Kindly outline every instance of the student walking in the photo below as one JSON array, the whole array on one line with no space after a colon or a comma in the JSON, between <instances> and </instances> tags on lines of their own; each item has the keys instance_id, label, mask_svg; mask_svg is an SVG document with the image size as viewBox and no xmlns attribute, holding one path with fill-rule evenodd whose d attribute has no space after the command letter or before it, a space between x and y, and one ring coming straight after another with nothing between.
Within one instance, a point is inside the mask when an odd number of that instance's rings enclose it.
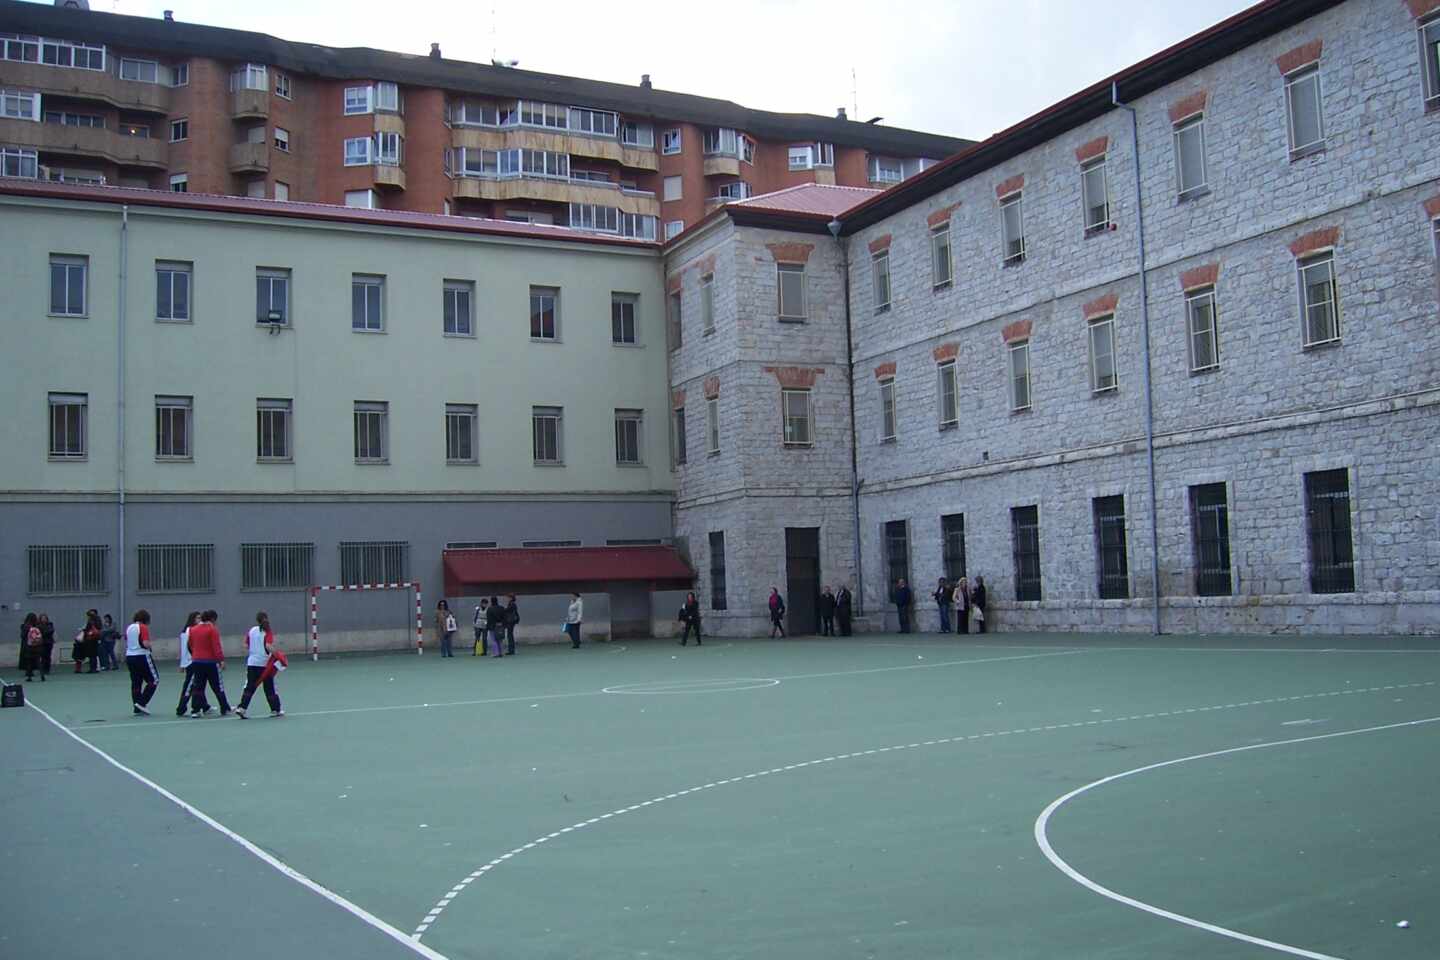
<instances>
[{"instance_id":1,"label":"student walking","mask_svg":"<svg viewBox=\"0 0 1440 960\"><path fill-rule=\"evenodd\" d=\"M956 620L956 631L961 634L968 634L971 602L971 593L967 578L962 576L957 583L954 593L954 597Z\"/></svg>"},{"instance_id":2,"label":"student walking","mask_svg":"<svg viewBox=\"0 0 1440 960\"><path fill-rule=\"evenodd\" d=\"M694 631L697 647L702 645L700 607L695 594L690 592L680 610L680 619L684 626L680 646L686 646L690 633Z\"/></svg>"},{"instance_id":3,"label":"student walking","mask_svg":"<svg viewBox=\"0 0 1440 960\"><path fill-rule=\"evenodd\" d=\"M515 653L515 630L520 621L516 595L512 593L507 596L507 602L504 609L504 627L507 648L506 655L512 657Z\"/></svg>"},{"instance_id":4,"label":"student walking","mask_svg":"<svg viewBox=\"0 0 1440 960\"><path fill-rule=\"evenodd\" d=\"M837 600L830 587L826 584L819 599L819 613L822 636L835 636L834 621L837 605Z\"/></svg>"},{"instance_id":5,"label":"student walking","mask_svg":"<svg viewBox=\"0 0 1440 960\"><path fill-rule=\"evenodd\" d=\"M911 633L910 620L910 609L913 602L913 593L906 580L902 578L897 580L893 595L893 601L896 605L899 624L899 632L903 634Z\"/></svg>"},{"instance_id":6,"label":"student walking","mask_svg":"<svg viewBox=\"0 0 1440 960\"><path fill-rule=\"evenodd\" d=\"M785 606L783 599L779 593L778 588L772 587L768 602L769 613L772 625L770 637L774 639L777 629L781 638L786 637L783 621Z\"/></svg>"},{"instance_id":7,"label":"student walking","mask_svg":"<svg viewBox=\"0 0 1440 960\"><path fill-rule=\"evenodd\" d=\"M247 657L246 661L247 683L239 703L234 712L242 720L247 718L249 705L256 689L263 685L266 700L270 708L272 717L278 717L283 715L280 699L274 685L274 672L270 671L268 677L266 669L271 662L274 639L268 616L263 610L256 614L256 625L250 628L247 637ZM443 646L448 649L450 640L448 634ZM453 617L449 617L448 608L446 614L453 626ZM453 628L447 632L453 636Z\"/></svg>"},{"instance_id":8,"label":"student walking","mask_svg":"<svg viewBox=\"0 0 1440 960\"><path fill-rule=\"evenodd\" d=\"M572 649L578 649L581 644L580 638L583 619L583 602L579 593L572 592L572 599L568 608L564 628L572 643Z\"/></svg>"},{"instance_id":9,"label":"student walking","mask_svg":"<svg viewBox=\"0 0 1440 960\"><path fill-rule=\"evenodd\" d=\"M975 581L975 586L971 593L971 601L973 609L973 614L977 627L977 632L982 634L986 633L986 617L987 595L982 576L976 576Z\"/></svg>"},{"instance_id":10,"label":"student walking","mask_svg":"<svg viewBox=\"0 0 1440 960\"><path fill-rule=\"evenodd\" d=\"M838 622L840 636L847 637L852 635L853 596L847 585L842 585L836 597L836 605L835 609Z\"/></svg>"},{"instance_id":11,"label":"student walking","mask_svg":"<svg viewBox=\"0 0 1440 960\"><path fill-rule=\"evenodd\" d=\"M106 614L103 618L103 625L99 643L99 650L100 670L109 671L118 668L115 652L116 643L120 637L120 633L115 627L112 615Z\"/></svg>"},{"instance_id":12,"label":"student walking","mask_svg":"<svg viewBox=\"0 0 1440 960\"><path fill-rule=\"evenodd\" d=\"M949 634L950 630L950 617L951 609L954 599L954 591L945 577L940 577L937 588L932 595L936 602L939 618L939 632Z\"/></svg>"},{"instance_id":13,"label":"student walking","mask_svg":"<svg viewBox=\"0 0 1440 960\"><path fill-rule=\"evenodd\" d=\"M453 639L457 629L457 623L448 606L448 600L442 599L438 602L435 616L436 622L436 632L439 643L442 658L453 657ZM265 662L263 657L258 666L263 669ZM247 674L249 664L247 659Z\"/></svg>"},{"instance_id":14,"label":"student walking","mask_svg":"<svg viewBox=\"0 0 1440 960\"><path fill-rule=\"evenodd\" d=\"M199 622L200 611L191 611L187 616L184 627L179 635L179 669L183 675L182 684L176 710L176 717L183 717L187 714L189 701L194 690L194 678L193 659L189 644L189 630ZM202 687L200 694L204 711L211 710Z\"/></svg>"},{"instance_id":15,"label":"student walking","mask_svg":"<svg viewBox=\"0 0 1440 960\"><path fill-rule=\"evenodd\" d=\"M126 631L126 660L130 675L133 713L137 715L149 715L148 704L158 688L158 672L153 661L148 626L151 617L146 609L140 609L135 614Z\"/></svg>"},{"instance_id":16,"label":"student walking","mask_svg":"<svg viewBox=\"0 0 1440 960\"><path fill-rule=\"evenodd\" d=\"M222 673L225 657L219 631L215 624L219 616L215 610L206 610L201 615L200 622L188 631L193 661L194 676L190 717L195 718L210 714L211 710L204 700L204 691L207 683L215 695L220 707L220 715L225 716L232 711L224 689Z\"/></svg>"},{"instance_id":17,"label":"student walking","mask_svg":"<svg viewBox=\"0 0 1440 960\"><path fill-rule=\"evenodd\" d=\"M498 596L492 596L486 612L486 633L492 646L494 657L498 658L503 655L501 642L505 615L505 610L499 605Z\"/></svg>"}]
</instances>

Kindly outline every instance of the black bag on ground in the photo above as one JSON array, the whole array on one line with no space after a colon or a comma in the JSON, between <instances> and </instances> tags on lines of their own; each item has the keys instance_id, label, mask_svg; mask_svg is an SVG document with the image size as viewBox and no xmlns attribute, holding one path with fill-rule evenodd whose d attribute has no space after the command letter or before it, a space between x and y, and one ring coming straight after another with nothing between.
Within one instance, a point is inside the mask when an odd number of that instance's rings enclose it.
<instances>
[{"instance_id":1,"label":"black bag on ground","mask_svg":"<svg viewBox=\"0 0 1440 960\"><path fill-rule=\"evenodd\" d=\"M13 684L5 684L0 692L0 708L19 707L25 706L25 696L23 686L18 683Z\"/></svg>"}]
</instances>

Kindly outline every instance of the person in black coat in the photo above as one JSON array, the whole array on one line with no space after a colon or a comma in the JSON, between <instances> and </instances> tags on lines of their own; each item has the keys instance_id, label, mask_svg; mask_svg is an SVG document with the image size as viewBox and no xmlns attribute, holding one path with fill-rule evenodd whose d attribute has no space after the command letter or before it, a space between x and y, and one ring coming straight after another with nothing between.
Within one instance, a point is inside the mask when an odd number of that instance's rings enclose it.
<instances>
[{"instance_id":1,"label":"person in black coat","mask_svg":"<svg viewBox=\"0 0 1440 960\"><path fill-rule=\"evenodd\" d=\"M513 656L515 652L515 629L520 622L516 594L507 594L507 602L504 608L504 629L506 641L506 655Z\"/></svg>"},{"instance_id":2,"label":"person in black coat","mask_svg":"<svg viewBox=\"0 0 1440 960\"><path fill-rule=\"evenodd\" d=\"M852 636L852 620L853 598L848 586L842 585L836 597L835 611L838 621L839 635L843 637Z\"/></svg>"},{"instance_id":3,"label":"person in black coat","mask_svg":"<svg viewBox=\"0 0 1440 960\"><path fill-rule=\"evenodd\" d=\"M503 655L501 639L503 626L505 618L505 609L499 605L498 596L492 596L485 613L485 627L488 638L493 641L492 656L499 657Z\"/></svg>"},{"instance_id":4,"label":"person in black coat","mask_svg":"<svg viewBox=\"0 0 1440 960\"><path fill-rule=\"evenodd\" d=\"M983 577L977 576L975 580L975 585L971 592L971 604L978 633L986 633L986 615L987 597Z\"/></svg>"},{"instance_id":5,"label":"person in black coat","mask_svg":"<svg viewBox=\"0 0 1440 960\"><path fill-rule=\"evenodd\" d=\"M777 630L782 639L786 636L783 621L785 613L785 606L783 598L779 593L777 588L773 587L767 604L772 626L770 637L774 639Z\"/></svg>"},{"instance_id":6,"label":"person in black coat","mask_svg":"<svg viewBox=\"0 0 1440 960\"><path fill-rule=\"evenodd\" d=\"M819 599L819 612L822 636L835 636L834 620L837 604L836 598L830 587L826 584Z\"/></svg>"},{"instance_id":7,"label":"person in black coat","mask_svg":"<svg viewBox=\"0 0 1440 960\"><path fill-rule=\"evenodd\" d=\"M896 606L900 633L907 634L911 632L910 621L910 609L913 602L913 593L906 580L902 578L897 580L895 589L893 593L893 600Z\"/></svg>"},{"instance_id":8,"label":"person in black coat","mask_svg":"<svg viewBox=\"0 0 1440 960\"><path fill-rule=\"evenodd\" d=\"M689 592L680 610L680 620L685 625L680 645L686 646L690 634L693 628L697 646L702 645L701 628L701 617L700 606L694 592Z\"/></svg>"},{"instance_id":9,"label":"person in black coat","mask_svg":"<svg viewBox=\"0 0 1440 960\"><path fill-rule=\"evenodd\" d=\"M935 591L932 595L937 604L939 623L939 632L948 634L950 630L950 619L951 607L954 601L954 591L945 577L940 577Z\"/></svg>"}]
</instances>

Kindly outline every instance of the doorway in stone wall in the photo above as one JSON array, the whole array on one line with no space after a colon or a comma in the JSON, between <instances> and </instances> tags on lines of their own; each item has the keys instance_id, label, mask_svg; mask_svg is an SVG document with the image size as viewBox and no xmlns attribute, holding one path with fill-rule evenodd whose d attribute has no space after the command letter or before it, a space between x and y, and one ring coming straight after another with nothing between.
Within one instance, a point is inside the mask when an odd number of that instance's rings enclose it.
<instances>
[{"instance_id":1,"label":"doorway in stone wall","mask_svg":"<svg viewBox=\"0 0 1440 960\"><path fill-rule=\"evenodd\" d=\"M785 528L786 547L787 603L788 607L787 628L791 635L813 634L817 630L820 574L819 528Z\"/></svg>"}]
</instances>

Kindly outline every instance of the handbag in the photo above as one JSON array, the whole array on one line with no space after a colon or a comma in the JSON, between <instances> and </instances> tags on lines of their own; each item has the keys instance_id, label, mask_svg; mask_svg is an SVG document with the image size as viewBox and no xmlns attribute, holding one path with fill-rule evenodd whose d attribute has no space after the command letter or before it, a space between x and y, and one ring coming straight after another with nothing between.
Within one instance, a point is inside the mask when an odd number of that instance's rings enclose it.
<instances>
[{"instance_id":1,"label":"handbag","mask_svg":"<svg viewBox=\"0 0 1440 960\"><path fill-rule=\"evenodd\" d=\"M445 630L448 632L455 632L457 629L457 624L453 615L447 615L445 622Z\"/></svg>"},{"instance_id":2,"label":"handbag","mask_svg":"<svg viewBox=\"0 0 1440 960\"><path fill-rule=\"evenodd\" d=\"M979 621L985 621L985 616L984 609L978 606L973 609L975 610L974 615L975 619Z\"/></svg>"}]
</instances>

